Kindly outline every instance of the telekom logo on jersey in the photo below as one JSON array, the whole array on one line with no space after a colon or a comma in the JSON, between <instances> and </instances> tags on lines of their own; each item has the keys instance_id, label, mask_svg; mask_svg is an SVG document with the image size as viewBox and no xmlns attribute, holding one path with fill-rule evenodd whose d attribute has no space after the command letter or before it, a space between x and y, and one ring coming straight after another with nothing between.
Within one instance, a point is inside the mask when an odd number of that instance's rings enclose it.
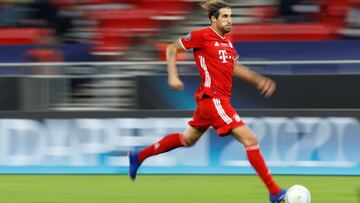
<instances>
[{"instance_id":1,"label":"telekom logo on jersey","mask_svg":"<svg viewBox=\"0 0 360 203\"><path fill-rule=\"evenodd\" d=\"M230 58L227 54L226 50L219 50L218 54L219 52L219 59L222 60L222 63L227 63L227 59Z\"/></svg>"}]
</instances>

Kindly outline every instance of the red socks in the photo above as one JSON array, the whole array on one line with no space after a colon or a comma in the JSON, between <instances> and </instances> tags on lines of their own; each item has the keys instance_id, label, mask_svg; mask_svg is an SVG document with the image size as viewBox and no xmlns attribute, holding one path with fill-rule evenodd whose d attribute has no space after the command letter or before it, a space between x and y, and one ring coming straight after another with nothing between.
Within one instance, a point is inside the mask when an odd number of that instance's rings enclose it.
<instances>
[{"instance_id":1,"label":"red socks","mask_svg":"<svg viewBox=\"0 0 360 203\"><path fill-rule=\"evenodd\" d=\"M139 154L139 161L142 162L147 158L151 156L170 151L171 150L180 147L187 146L182 134L178 133L173 133L175 134L170 134L166 136L159 141L141 150Z\"/></svg>"},{"instance_id":2,"label":"red socks","mask_svg":"<svg viewBox=\"0 0 360 203\"><path fill-rule=\"evenodd\" d=\"M247 147L246 148L247 155L249 161L268 189L271 194L276 195L281 191L281 188L277 185L273 179L271 174L266 165L261 153L260 152L259 145L257 144Z\"/></svg>"},{"instance_id":3,"label":"red socks","mask_svg":"<svg viewBox=\"0 0 360 203\"><path fill-rule=\"evenodd\" d=\"M267 167L263 158L260 152L259 145L257 144L247 147L246 148L247 155L250 163L256 171L268 189L271 194L276 195L281 191L281 188L277 185L273 179L271 174ZM139 154L139 161L142 162L147 158L151 156L163 153L181 147L187 146L182 134L178 133L173 133L175 134L170 134L166 136L159 141L141 150Z\"/></svg>"}]
</instances>

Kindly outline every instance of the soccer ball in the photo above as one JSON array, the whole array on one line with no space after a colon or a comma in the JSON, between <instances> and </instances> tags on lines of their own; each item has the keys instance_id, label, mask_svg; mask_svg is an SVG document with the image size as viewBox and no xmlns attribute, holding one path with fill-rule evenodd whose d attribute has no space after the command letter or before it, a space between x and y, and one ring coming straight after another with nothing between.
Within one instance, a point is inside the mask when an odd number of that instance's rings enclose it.
<instances>
[{"instance_id":1,"label":"soccer ball","mask_svg":"<svg viewBox=\"0 0 360 203\"><path fill-rule=\"evenodd\" d=\"M288 203L310 203L311 201L311 195L308 189L305 187L301 185L294 185L287 190L285 197L285 202Z\"/></svg>"}]
</instances>

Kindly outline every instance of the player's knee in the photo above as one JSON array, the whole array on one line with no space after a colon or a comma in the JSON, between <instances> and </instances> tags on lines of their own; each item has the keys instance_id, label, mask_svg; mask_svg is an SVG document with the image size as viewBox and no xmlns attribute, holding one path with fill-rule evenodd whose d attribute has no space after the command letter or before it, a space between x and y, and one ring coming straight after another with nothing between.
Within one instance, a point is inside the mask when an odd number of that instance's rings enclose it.
<instances>
[{"instance_id":1,"label":"player's knee","mask_svg":"<svg viewBox=\"0 0 360 203\"><path fill-rule=\"evenodd\" d=\"M249 137L245 137L243 141L243 144L245 147L250 146L257 145L258 143L258 141L255 136L247 136Z\"/></svg>"},{"instance_id":2,"label":"player's knee","mask_svg":"<svg viewBox=\"0 0 360 203\"><path fill-rule=\"evenodd\" d=\"M256 137L251 131L250 129L249 129L245 126L240 126L242 127L234 128L232 132L236 139L244 145L245 147L254 145L258 144L258 141Z\"/></svg>"},{"instance_id":3,"label":"player's knee","mask_svg":"<svg viewBox=\"0 0 360 203\"><path fill-rule=\"evenodd\" d=\"M190 147L194 145L196 145L194 144L198 141L195 139L193 139L189 137L187 137L183 135L184 145L186 147Z\"/></svg>"},{"instance_id":4,"label":"player's knee","mask_svg":"<svg viewBox=\"0 0 360 203\"><path fill-rule=\"evenodd\" d=\"M246 134L248 135L237 136L237 138L245 147L254 145L258 144L258 139L257 141L256 137L251 134Z\"/></svg>"},{"instance_id":5,"label":"player's knee","mask_svg":"<svg viewBox=\"0 0 360 203\"><path fill-rule=\"evenodd\" d=\"M191 128L187 128L183 134L183 139L186 144L187 145L184 145L189 147L195 145L198 140L199 140L206 130L205 128L197 128L189 127Z\"/></svg>"},{"instance_id":6,"label":"player's knee","mask_svg":"<svg viewBox=\"0 0 360 203\"><path fill-rule=\"evenodd\" d=\"M249 137L248 140L247 138L244 144L246 146L244 147L251 146L259 144L258 139L257 141L256 137L252 136L253 137Z\"/></svg>"}]
</instances>

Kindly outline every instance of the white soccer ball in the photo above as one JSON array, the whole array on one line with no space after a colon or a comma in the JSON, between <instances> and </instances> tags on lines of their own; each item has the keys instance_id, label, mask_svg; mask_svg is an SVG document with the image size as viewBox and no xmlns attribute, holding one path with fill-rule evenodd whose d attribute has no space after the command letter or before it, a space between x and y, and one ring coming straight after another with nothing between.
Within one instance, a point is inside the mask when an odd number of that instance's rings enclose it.
<instances>
[{"instance_id":1,"label":"white soccer ball","mask_svg":"<svg viewBox=\"0 0 360 203\"><path fill-rule=\"evenodd\" d=\"M311 201L311 195L308 189L305 187L301 185L294 185L287 190L285 197L285 202L288 203L310 203Z\"/></svg>"}]
</instances>

